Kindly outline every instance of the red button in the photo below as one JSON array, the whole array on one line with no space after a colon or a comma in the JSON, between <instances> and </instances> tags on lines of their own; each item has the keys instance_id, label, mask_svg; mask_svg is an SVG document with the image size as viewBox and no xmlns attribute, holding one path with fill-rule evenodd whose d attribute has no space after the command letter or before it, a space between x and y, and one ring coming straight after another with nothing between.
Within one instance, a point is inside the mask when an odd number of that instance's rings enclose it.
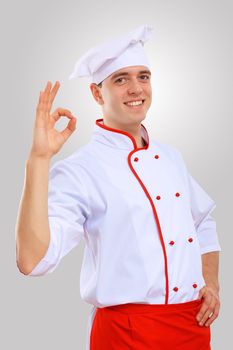
<instances>
[{"instance_id":1,"label":"red button","mask_svg":"<svg viewBox=\"0 0 233 350\"><path fill-rule=\"evenodd\" d=\"M193 238L190 237L188 240L190 243L193 242Z\"/></svg>"},{"instance_id":2,"label":"red button","mask_svg":"<svg viewBox=\"0 0 233 350\"><path fill-rule=\"evenodd\" d=\"M136 157L135 156L134 161L138 161L138 158Z\"/></svg>"},{"instance_id":3,"label":"red button","mask_svg":"<svg viewBox=\"0 0 233 350\"><path fill-rule=\"evenodd\" d=\"M159 155L155 155L154 158L157 159L159 158Z\"/></svg>"},{"instance_id":4,"label":"red button","mask_svg":"<svg viewBox=\"0 0 233 350\"><path fill-rule=\"evenodd\" d=\"M195 282L193 285L193 288L197 288L197 284Z\"/></svg>"},{"instance_id":5,"label":"red button","mask_svg":"<svg viewBox=\"0 0 233 350\"><path fill-rule=\"evenodd\" d=\"M162 198L159 196L157 196L156 199L159 200Z\"/></svg>"},{"instance_id":6,"label":"red button","mask_svg":"<svg viewBox=\"0 0 233 350\"><path fill-rule=\"evenodd\" d=\"M178 198L180 195L180 193L177 192L176 195Z\"/></svg>"},{"instance_id":7,"label":"red button","mask_svg":"<svg viewBox=\"0 0 233 350\"><path fill-rule=\"evenodd\" d=\"M176 293L178 291L178 287L174 287L173 289Z\"/></svg>"},{"instance_id":8,"label":"red button","mask_svg":"<svg viewBox=\"0 0 233 350\"><path fill-rule=\"evenodd\" d=\"M174 245L175 242L174 241L170 241L169 243L170 245Z\"/></svg>"}]
</instances>

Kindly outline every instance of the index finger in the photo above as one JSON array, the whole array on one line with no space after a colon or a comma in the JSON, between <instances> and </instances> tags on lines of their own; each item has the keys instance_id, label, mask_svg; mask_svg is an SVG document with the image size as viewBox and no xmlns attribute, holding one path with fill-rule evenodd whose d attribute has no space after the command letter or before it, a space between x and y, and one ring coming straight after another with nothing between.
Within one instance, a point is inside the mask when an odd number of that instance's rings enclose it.
<instances>
[{"instance_id":1,"label":"index finger","mask_svg":"<svg viewBox=\"0 0 233 350\"><path fill-rule=\"evenodd\" d=\"M199 322L200 321L207 310L208 309L211 302L211 298L210 296L206 296L203 301L199 310L196 316L196 318Z\"/></svg>"}]
</instances>

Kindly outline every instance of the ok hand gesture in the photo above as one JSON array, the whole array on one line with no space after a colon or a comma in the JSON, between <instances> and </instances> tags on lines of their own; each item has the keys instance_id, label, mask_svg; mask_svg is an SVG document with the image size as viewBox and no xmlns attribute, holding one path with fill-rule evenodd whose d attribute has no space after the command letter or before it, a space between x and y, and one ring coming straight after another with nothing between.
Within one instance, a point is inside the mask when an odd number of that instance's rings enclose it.
<instances>
[{"instance_id":1,"label":"ok hand gesture","mask_svg":"<svg viewBox=\"0 0 233 350\"><path fill-rule=\"evenodd\" d=\"M61 84L57 81L51 90L52 85L49 80L44 90L40 92L39 101L36 110L36 115L34 127L33 137L33 141L31 149L31 155L36 157L49 159L59 151L65 142L70 136L76 128L76 119L68 109L58 108L50 115L52 104L60 85ZM62 132L58 131L54 128L55 124L62 116L66 116L70 120L66 128Z\"/></svg>"}]
</instances>

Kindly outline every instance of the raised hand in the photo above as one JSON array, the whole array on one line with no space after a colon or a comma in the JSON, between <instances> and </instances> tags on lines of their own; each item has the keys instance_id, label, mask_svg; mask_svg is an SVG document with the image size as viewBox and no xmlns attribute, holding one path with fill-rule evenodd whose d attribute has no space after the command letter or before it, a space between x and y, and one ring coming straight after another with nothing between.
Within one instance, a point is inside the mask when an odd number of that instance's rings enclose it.
<instances>
[{"instance_id":1,"label":"raised hand","mask_svg":"<svg viewBox=\"0 0 233 350\"><path fill-rule=\"evenodd\" d=\"M52 89L52 84L49 80L44 90L40 92L39 101L36 110L36 115L33 133L33 140L32 147L30 153L31 156L42 158L49 159L59 151L65 142L70 136L76 128L76 119L68 109L58 108L50 115L51 108L55 97L60 86L60 84L57 80L55 84ZM70 119L68 124L63 131L58 131L54 128L55 124L63 115Z\"/></svg>"}]
</instances>

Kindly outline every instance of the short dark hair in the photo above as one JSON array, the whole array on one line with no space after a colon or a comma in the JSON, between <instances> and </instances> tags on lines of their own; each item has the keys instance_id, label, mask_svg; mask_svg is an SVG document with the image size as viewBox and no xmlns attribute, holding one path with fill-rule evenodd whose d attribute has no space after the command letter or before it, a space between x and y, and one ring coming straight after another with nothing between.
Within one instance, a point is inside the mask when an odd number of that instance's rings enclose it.
<instances>
[{"instance_id":1,"label":"short dark hair","mask_svg":"<svg viewBox=\"0 0 233 350\"><path fill-rule=\"evenodd\" d=\"M101 89L102 87L102 82L101 82L98 84L96 85L99 86Z\"/></svg>"}]
</instances>

